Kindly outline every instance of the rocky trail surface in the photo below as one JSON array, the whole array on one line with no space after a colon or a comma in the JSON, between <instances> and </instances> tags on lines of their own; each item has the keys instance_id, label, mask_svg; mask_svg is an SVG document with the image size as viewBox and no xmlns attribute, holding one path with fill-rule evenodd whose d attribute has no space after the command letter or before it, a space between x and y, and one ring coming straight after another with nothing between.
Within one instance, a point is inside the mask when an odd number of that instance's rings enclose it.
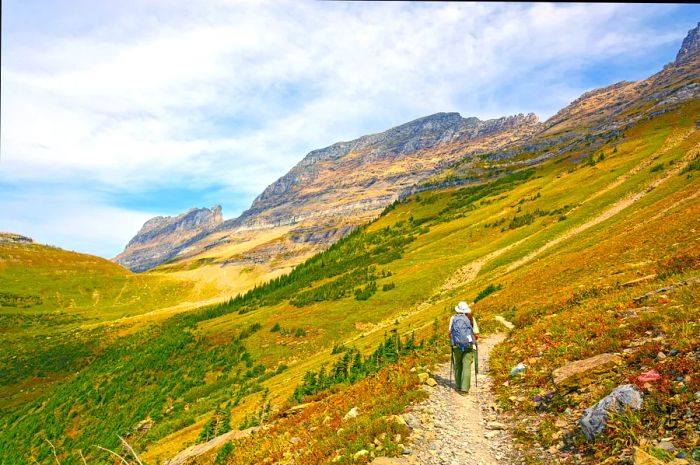
<instances>
[{"instance_id":1,"label":"rocky trail surface","mask_svg":"<svg viewBox=\"0 0 700 465\"><path fill-rule=\"evenodd\" d=\"M405 464L452 465L470 464L481 465L512 464L525 463L520 457L504 424L499 421L499 412L492 394L492 379L489 375L489 359L492 348L504 339L504 334L496 334L482 339L479 345L479 368L478 385L472 384L469 394L465 396L458 394L452 387L449 362L440 366L433 376L437 383L434 387L426 387L430 392L430 397L425 401L415 406L404 417L408 425L413 431L412 453L403 459Z\"/></svg>"}]
</instances>

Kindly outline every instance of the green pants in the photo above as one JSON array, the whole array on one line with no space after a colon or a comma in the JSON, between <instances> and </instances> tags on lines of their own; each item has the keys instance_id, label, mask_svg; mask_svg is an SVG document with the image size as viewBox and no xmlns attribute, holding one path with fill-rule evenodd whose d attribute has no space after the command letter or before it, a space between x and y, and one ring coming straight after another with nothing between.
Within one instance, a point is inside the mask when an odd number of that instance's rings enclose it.
<instances>
[{"instance_id":1,"label":"green pants","mask_svg":"<svg viewBox=\"0 0 700 465\"><path fill-rule=\"evenodd\" d=\"M454 369L456 389L460 391L469 391L471 379L471 369L474 359L475 351L471 350L462 351L459 347L452 347L452 357Z\"/></svg>"}]
</instances>

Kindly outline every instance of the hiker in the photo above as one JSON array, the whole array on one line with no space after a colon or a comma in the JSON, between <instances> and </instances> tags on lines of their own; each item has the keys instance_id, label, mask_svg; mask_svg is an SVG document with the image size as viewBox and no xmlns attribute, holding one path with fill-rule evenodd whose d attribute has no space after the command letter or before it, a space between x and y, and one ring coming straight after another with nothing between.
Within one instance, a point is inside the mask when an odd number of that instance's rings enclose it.
<instances>
[{"instance_id":1,"label":"hiker","mask_svg":"<svg viewBox=\"0 0 700 465\"><path fill-rule=\"evenodd\" d=\"M452 349L452 362L454 367L455 377L455 386L457 391L462 395L466 395L470 389L471 379L471 369L476 352L476 342L478 339L479 330L476 321L473 317L471 309L466 302L461 301L455 308L456 314L451 317L449 324L449 331Z\"/></svg>"}]
</instances>

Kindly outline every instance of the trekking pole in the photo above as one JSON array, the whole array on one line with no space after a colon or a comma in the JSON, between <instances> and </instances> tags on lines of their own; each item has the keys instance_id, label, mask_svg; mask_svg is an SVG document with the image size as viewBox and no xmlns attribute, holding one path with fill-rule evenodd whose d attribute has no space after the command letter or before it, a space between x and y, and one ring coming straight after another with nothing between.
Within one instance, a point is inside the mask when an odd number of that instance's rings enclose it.
<instances>
[{"instance_id":1,"label":"trekking pole","mask_svg":"<svg viewBox=\"0 0 700 465\"><path fill-rule=\"evenodd\" d=\"M451 360L450 369L450 374L449 383L450 387L454 387L452 381L453 364L454 364L453 352L451 350L450 356Z\"/></svg>"},{"instance_id":2,"label":"trekking pole","mask_svg":"<svg viewBox=\"0 0 700 465\"><path fill-rule=\"evenodd\" d=\"M478 362L479 364L478 357L478 345L475 341L475 386L479 387L478 386Z\"/></svg>"}]
</instances>

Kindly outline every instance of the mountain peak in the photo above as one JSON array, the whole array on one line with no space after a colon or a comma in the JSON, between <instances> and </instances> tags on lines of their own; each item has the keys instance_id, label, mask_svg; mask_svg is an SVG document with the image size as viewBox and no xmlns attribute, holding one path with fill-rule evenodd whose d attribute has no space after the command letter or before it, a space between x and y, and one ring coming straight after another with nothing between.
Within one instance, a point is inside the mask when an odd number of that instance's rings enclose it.
<instances>
[{"instance_id":1,"label":"mountain peak","mask_svg":"<svg viewBox=\"0 0 700 465\"><path fill-rule=\"evenodd\" d=\"M700 21L697 26L689 31L686 37L683 41L680 49L676 57L676 62L683 61L692 56L696 54L700 51Z\"/></svg>"},{"instance_id":2,"label":"mountain peak","mask_svg":"<svg viewBox=\"0 0 700 465\"><path fill-rule=\"evenodd\" d=\"M145 223L137 234L127 245L124 251L113 259L118 263L133 271L143 271L165 261L185 247L192 241L223 223L222 209L220 205L215 205L211 208L192 208L177 216L160 216L152 218Z\"/></svg>"}]
</instances>

